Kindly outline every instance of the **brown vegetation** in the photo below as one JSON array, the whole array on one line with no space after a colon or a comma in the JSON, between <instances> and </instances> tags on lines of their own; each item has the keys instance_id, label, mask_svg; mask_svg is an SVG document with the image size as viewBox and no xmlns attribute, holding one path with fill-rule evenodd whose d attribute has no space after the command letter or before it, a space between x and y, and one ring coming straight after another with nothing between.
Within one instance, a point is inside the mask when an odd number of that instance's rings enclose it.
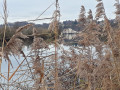
<instances>
[{"instance_id":1,"label":"brown vegetation","mask_svg":"<svg viewBox=\"0 0 120 90\"><path fill-rule=\"evenodd\" d=\"M8 65L8 71L7 88L14 88L24 90L120 90L120 26L119 28L120 23L120 19L119 7L120 5L118 0L116 0L116 10L115 15L116 13L116 19L115 19L118 24L118 28L113 28L110 24L110 23L105 13L104 5L103 4L102 0L97 0L98 3L96 7L96 14L95 19L93 19L92 10L89 10L88 15L89 16L85 16L86 11L84 6L81 6L81 10L78 21L78 26L82 27L82 32L81 32L76 36L81 38L82 39L78 41L78 43L83 46L72 47L68 50L63 49L58 41L63 39L58 37L59 20L60 14L58 0L56 0L56 9L53 15L54 18L53 18L51 23L49 27L50 32L54 33L54 38L53 47L54 51L48 52L50 48L48 44L48 43L45 42L43 38L37 36L38 32L39 33L37 29L31 24L26 25L18 28L15 33L7 43L5 40L5 36L3 36L3 42L6 42L6 45L3 44L2 49L0 49L2 53L0 57L4 58L5 60L9 62ZM34 38L33 42L31 46L32 47L29 54L28 55L25 55L22 49L23 43L23 39L28 38L26 35L24 35L22 31L27 29L29 28L31 27L33 31L32 35ZM21 62L17 68L12 74L13 75L9 76L10 68L10 64L14 67L12 64L12 60L8 57L11 55L20 56L24 57L23 61ZM11 80L13 77L18 71L18 70L24 66L24 63L27 68L24 73L28 72L28 74L21 74L17 81ZM26 75L28 75L27 77L31 78L31 82L27 78L20 83L21 78L22 77ZM101 18L103 19L104 23L102 25L98 23ZM0 87L6 89L5 85L2 84L4 83L0 83ZM5 78L3 74L1 73L0 72L1 78ZM105 40L100 40L103 36ZM29 87L25 87L26 83ZM17 86L16 83L19 83ZM25 84L21 83L24 82Z\"/></svg>"}]
</instances>

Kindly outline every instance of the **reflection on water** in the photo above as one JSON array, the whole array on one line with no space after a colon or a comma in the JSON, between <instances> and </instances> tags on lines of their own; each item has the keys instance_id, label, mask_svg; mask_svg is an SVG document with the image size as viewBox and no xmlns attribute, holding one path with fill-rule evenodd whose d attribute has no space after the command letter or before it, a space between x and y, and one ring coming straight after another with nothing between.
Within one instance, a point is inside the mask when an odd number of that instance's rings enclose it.
<instances>
[{"instance_id":1,"label":"reflection on water","mask_svg":"<svg viewBox=\"0 0 120 90\"><path fill-rule=\"evenodd\" d=\"M28 38L23 40L23 45L28 46L28 47L33 43L33 39L32 38ZM0 47L2 47L2 43L3 43L1 39L0 41ZM10 40L5 40L4 44L6 45L6 43Z\"/></svg>"},{"instance_id":2,"label":"reflection on water","mask_svg":"<svg viewBox=\"0 0 120 90\"><path fill-rule=\"evenodd\" d=\"M33 41L32 39L25 39L23 44L24 44L22 48L24 48L21 50L23 50L26 56L31 52L31 48ZM69 50L70 47L74 47L79 46L78 43L73 43L72 41L66 40L65 39L64 44L60 44L60 48L61 47L66 50ZM12 61L12 64L15 65L16 68L24 58L21 56L21 55L17 57L11 54L10 56L9 56ZM7 60L3 60L2 63L2 69L3 67L2 72L7 72L8 68L7 66L8 64ZM50 52L54 53L55 49L54 45L52 44L53 45L49 45L49 51L48 49L45 53L49 54L48 55L52 53ZM0 46L2 46L2 40L0 43ZM13 70L14 72L14 68L11 67Z\"/></svg>"},{"instance_id":3,"label":"reflection on water","mask_svg":"<svg viewBox=\"0 0 120 90\"><path fill-rule=\"evenodd\" d=\"M18 70L10 81L10 83L15 84L13 85L17 85L19 81L20 82L26 82L21 84L21 85L26 86L28 85L31 89L31 85L32 87L34 83L34 81L31 74L30 69L29 70L28 65L26 61L24 61L24 62ZM46 66L45 68L46 72L54 69L55 48L54 44L52 44L48 46L50 48L37 50L41 52L42 53L38 53L40 54L40 58L43 57L41 58L45 57L45 58L41 60L44 60L44 65ZM71 51L74 49L74 50L76 54L83 53L81 52L83 51L79 51L76 47L75 49L74 47L78 46L79 45L75 43L71 44L68 43L68 44L65 42L66 45L62 44L61 43L58 47L57 54L58 52L58 61L59 65L63 65L59 62L62 62L62 58L59 56L62 56L64 51L68 56L69 57L71 57L72 56ZM27 59L29 63L29 66L33 69L31 69L34 74L33 63L33 62L35 55L35 54L31 49L32 41L28 40L23 41L25 42L23 48L23 50ZM22 55L18 56L11 55L10 57L9 55L11 62L12 60L13 67L10 67L10 77L12 74L17 68L24 59L24 57ZM8 72L7 74L8 70L8 62L4 60L3 59L2 66L2 73L6 78L8 74ZM70 68L69 60L65 62L65 67L68 68ZM7 83L7 81L3 78L1 79L0 79L2 83ZM47 57L45 56L49 56L52 55L51 57ZM91 48L95 48L93 47L91 46ZM87 52L83 52L84 53L82 54L86 53ZM18 80L15 82L13 81ZM48 73L45 74L48 75ZM28 82L25 81L27 80ZM25 88L24 90L26 90Z\"/></svg>"},{"instance_id":4,"label":"reflection on water","mask_svg":"<svg viewBox=\"0 0 120 90\"><path fill-rule=\"evenodd\" d=\"M64 38L64 42L62 44L66 45L67 46L79 46L78 42L74 42L73 40L65 39ZM28 47L28 48L32 45L33 41L33 38L28 38L24 40L23 41L23 45ZM0 40L0 47L2 47L2 40ZM6 43L10 40L6 40L8 41L5 41L4 45L6 45Z\"/></svg>"}]
</instances>

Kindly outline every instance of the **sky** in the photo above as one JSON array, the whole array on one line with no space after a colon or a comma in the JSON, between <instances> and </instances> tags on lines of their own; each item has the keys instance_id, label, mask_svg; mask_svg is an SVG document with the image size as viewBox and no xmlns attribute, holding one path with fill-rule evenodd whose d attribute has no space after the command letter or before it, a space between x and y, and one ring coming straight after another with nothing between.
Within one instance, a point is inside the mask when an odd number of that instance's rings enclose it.
<instances>
[{"instance_id":1,"label":"sky","mask_svg":"<svg viewBox=\"0 0 120 90\"><path fill-rule=\"evenodd\" d=\"M28 20L32 20L36 18L47 8L54 2L56 1L54 0L7 0L8 16L8 22L24 21ZM60 20L62 21L69 20L73 20L78 19L78 16L80 12L81 5L84 5L87 13L90 8L92 10L94 15L95 15L95 12L96 8L95 8L97 3L96 0L59 0L59 4L60 8L61 18ZM113 19L115 17L114 13L115 11L115 7L113 6L115 2L115 0L103 0L105 9L106 9L106 13L109 19ZM54 5L48 9L40 18L40 19L43 18L48 18L52 17L52 15L55 9L55 5ZM0 21L1 21L0 23L4 21L2 20L1 16L3 15L3 9L2 11L3 4L3 0L0 0ZM38 21L34 23L43 23L50 22L50 20L45 20L43 21Z\"/></svg>"}]
</instances>

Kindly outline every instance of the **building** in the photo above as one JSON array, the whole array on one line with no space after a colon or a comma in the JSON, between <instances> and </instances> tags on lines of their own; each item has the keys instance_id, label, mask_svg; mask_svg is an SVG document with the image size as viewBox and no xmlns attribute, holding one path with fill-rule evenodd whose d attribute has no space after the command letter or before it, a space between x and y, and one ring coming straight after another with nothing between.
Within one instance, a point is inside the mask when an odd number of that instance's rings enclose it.
<instances>
[{"instance_id":1,"label":"building","mask_svg":"<svg viewBox=\"0 0 120 90\"><path fill-rule=\"evenodd\" d=\"M66 29L64 29L62 33L61 33L64 39L66 39L70 40L74 38L75 36L76 38L76 35L78 32L74 30L73 30L70 28Z\"/></svg>"}]
</instances>

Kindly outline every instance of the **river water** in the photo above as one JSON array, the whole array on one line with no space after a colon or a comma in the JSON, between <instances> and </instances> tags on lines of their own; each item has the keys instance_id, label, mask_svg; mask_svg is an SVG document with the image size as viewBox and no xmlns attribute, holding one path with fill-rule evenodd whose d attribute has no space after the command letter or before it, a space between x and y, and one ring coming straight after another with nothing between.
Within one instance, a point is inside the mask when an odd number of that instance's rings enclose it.
<instances>
[{"instance_id":1,"label":"river water","mask_svg":"<svg viewBox=\"0 0 120 90\"><path fill-rule=\"evenodd\" d=\"M9 85L15 84L17 88L17 84L18 86L20 82L22 82L21 84L25 86L29 86L27 85L32 86L34 84L32 76L30 70L29 72L30 68L31 68L32 72L33 72L32 66L33 66L32 60L30 59L34 58L35 54L34 53L31 49L31 46L25 46L24 45L23 50L27 58L27 60L26 62L26 59L22 64L20 63L25 59L22 55L18 56L12 56L14 55L9 56L13 66L14 67L10 66L10 71L9 75L11 78L12 74L13 76L10 81L9 83L12 83ZM47 67L50 68L54 69L53 68L53 66L52 66L54 61L55 55L54 57L55 52L55 48L53 44L48 46L50 47L46 49L45 49L38 50L43 52L39 55L42 57L45 57L51 55L53 55L49 58L50 57L44 58L45 64L46 62L45 66L47 66L48 62L51 62L51 67ZM70 57L70 54L69 54L72 50L73 49L74 49L76 54L79 53L77 54L82 53L87 53L82 51L81 50L80 48L84 48L81 46L77 46L75 45L69 46L71 45L66 45L60 44L57 49L57 53L58 57L62 56L63 51L67 51L69 53L67 53ZM3 58L1 69L2 76L3 75L7 78L8 76L8 61L5 61ZM90 54L94 54L95 52L95 48L93 46L89 46L91 47L87 47L92 50L92 53ZM3 83L7 83L7 80L6 80L2 77L0 79L2 84ZM70 65L66 63L66 67L68 67L68 69ZM18 68L17 72L15 74L14 76L13 74L16 70ZM28 61L30 67L29 69L27 62ZM59 59L58 62L61 62L61 59ZM29 81L27 84L26 80L30 80ZM19 69L18 66L21 64L21 68L20 66ZM21 77L21 75L24 75L24 77ZM48 73L47 70L46 73ZM11 88L13 88L12 85ZM94 59L96 58L95 56ZM79 47L79 50L78 48Z\"/></svg>"}]
</instances>

